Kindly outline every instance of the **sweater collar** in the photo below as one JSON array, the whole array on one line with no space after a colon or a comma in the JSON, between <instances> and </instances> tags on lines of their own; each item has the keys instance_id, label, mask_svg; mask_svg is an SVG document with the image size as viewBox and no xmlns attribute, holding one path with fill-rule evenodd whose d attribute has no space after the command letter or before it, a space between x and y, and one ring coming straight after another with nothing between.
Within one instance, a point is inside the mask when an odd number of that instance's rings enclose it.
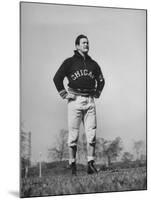
<instances>
[{"instance_id":1,"label":"sweater collar","mask_svg":"<svg viewBox=\"0 0 151 200\"><path fill-rule=\"evenodd\" d=\"M91 59L91 58L87 53L84 58L77 50L74 50L74 56L78 57L82 59Z\"/></svg>"}]
</instances>

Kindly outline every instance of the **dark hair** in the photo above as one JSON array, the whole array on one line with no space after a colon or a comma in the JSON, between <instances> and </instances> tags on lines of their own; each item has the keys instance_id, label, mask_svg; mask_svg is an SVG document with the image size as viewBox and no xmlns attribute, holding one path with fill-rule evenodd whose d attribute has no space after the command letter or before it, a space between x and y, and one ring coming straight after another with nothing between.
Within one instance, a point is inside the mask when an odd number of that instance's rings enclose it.
<instances>
[{"instance_id":1,"label":"dark hair","mask_svg":"<svg viewBox=\"0 0 151 200\"><path fill-rule=\"evenodd\" d=\"M88 39L87 36L81 34L81 35L78 36L75 41L75 45L79 45L80 43L80 39L84 38Z\"/></svg>"}]
</instances>

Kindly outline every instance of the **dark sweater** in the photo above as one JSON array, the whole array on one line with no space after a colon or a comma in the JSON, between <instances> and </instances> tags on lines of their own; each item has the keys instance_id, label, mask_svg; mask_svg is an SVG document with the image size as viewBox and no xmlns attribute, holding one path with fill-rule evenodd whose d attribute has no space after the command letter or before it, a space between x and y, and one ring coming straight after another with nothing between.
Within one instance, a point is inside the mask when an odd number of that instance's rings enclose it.
<instances>
[{"instance_id":1,"label":"dark sweater","mask_svg":"<svg viewBox=\"0 0 151 200\"><path fill-rule=\"evenodd\" d=\"M75 52L73 56L65 60L60 67L56 73L53 80L58 91L62 98L64 98L67 96L67 92L64 87L63 82L63 81L66 76L69 82L68 83L69 91L76 94L85 95L90 95L96 97L97 99L100 95L105 83L102 72L98 64L88 55L85 56L85 58L77 51L73 51Z\"/></svg>"}]
</instances>

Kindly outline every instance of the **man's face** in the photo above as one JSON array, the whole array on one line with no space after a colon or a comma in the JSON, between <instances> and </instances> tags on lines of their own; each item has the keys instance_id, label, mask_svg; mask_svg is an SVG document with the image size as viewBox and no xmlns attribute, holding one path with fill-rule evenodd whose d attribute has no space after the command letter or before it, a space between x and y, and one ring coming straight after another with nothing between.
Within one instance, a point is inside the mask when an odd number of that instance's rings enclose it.
<instances>
[{"instance_id":1,"label":"man's face","mask_svg":"<svg viewBox=\"0 0 151 200\"><path fill-rule=\"evenodd\" d=\"M81 38L80 41L79 45L75 46L77 47L77 50L81 51L83 53L88 53L89 49L89 43L87 38Z\"/></svg>"}]
</instances>

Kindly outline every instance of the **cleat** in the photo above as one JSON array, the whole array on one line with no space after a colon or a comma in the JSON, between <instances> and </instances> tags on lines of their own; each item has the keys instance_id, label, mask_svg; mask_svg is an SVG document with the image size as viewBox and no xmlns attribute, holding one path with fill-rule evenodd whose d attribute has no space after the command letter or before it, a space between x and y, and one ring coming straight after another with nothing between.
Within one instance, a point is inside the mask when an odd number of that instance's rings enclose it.
<instances>
[{"instance_id":1,"label":"cleat","mask_svg":"<svg viewBox=\"0 0 151 200\"><path fill-rule=\"evenodd\" d=\"M72 175L76 175L77 168L76 167L76 163L74 161L73 164L72 162L70 166L72 173Z\"/></svg>"},{"instance_id":2,"label":"cleat","mask_svg":"<svg viewBox=\"0 0 151 200\"><path fill-rule=\"evenodd\" d=\"M90 174L97 173L98 172L94 165L94 160L90 161L88 163L87 173Z\"/></svg>"}]
</instances>

